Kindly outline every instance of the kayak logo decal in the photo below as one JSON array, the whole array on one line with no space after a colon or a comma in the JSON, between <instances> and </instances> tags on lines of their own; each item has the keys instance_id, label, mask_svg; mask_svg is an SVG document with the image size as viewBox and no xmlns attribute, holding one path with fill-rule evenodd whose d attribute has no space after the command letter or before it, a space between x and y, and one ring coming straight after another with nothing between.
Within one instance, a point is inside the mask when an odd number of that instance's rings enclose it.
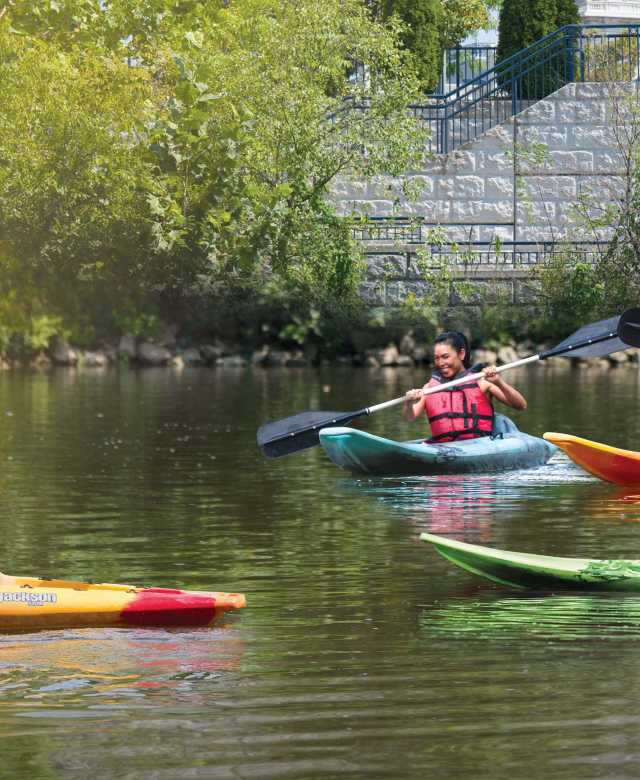
<instances>
[{"instance_id":1,"label":"kayak logo decal","mask_svg":"<svg viewBox=\"0 0 640 780\"><path fill-rule=\"evenodd\" d=\"M0 602L10 602L23 603L29 606L37 607L49 604L55 604L57 601L57 594L53 593L13 592L4 592L0 591Z\"/></svg>"}]
</instances>

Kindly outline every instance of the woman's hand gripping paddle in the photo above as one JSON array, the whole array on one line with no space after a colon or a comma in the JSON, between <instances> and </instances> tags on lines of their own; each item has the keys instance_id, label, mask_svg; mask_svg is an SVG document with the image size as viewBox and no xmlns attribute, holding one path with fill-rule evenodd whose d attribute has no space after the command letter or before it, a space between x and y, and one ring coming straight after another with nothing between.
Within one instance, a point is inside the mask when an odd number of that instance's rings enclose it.
<instances>
[{"instance_id":1,"label":"woman's hand gripping paddle","mask_svg":"<svg viewBox=\"0 0 640 780\"><path fill-rule=\"evenodd\" d=\"M501 372L520 366L553 357L562 356L574 358L603 356L630 347L640 347L640 308L630 308L621 315L584 326L551 349L498 367L496 371ZM268 458L276 458L319 445L319 431L323 428L345 424L356 419L404 403L405 395L392 400L351 412L308 411L265 424L257 431L257 443ZM424 396L441 391L482 377L482 373L475 373L437 386L424 391Z\"/></svg>"}]
</instances>

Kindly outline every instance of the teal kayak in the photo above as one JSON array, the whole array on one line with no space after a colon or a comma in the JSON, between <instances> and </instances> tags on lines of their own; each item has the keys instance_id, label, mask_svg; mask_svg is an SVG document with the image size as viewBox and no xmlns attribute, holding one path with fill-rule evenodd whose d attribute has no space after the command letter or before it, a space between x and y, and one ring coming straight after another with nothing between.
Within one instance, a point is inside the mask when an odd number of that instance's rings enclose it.
<instances>
[{"instance_id":1,"label":"teal kayak","mask_svg":"<svg viewBox=\"0 0 640 780\"><path fill-rule=\"evenodd\" d=\"M422 440L399 442L390 440L355 429L344 427L330 427L322 429L319 434L320 443L329 457L336 465L357 473L384 476L433 475L450 474L488 473L535 467L545 464L558 448L544 440L519 431L510 419L502 415L496 415L494 435L450 443L430 444Z\"/></svg>"},{"instance_id":2,"label":"teal kayak","mask_svg":"<svg viewBox=\"0 0 640 780\"><path fill-rule=\"evenodd\" d=\"M612 559L608 560L556 557L507 551L470 544L423 532L419 539L432 543L441 555L459 567L485 578L504 585L541 590L640 591L640 560Z\"/></svg>"}]
</instances>

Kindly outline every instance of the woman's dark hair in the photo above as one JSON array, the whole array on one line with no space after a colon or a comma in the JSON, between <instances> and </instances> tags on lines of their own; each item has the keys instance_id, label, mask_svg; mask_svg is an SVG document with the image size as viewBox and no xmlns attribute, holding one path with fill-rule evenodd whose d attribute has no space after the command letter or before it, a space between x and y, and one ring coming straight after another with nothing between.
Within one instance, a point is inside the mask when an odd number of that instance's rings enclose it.
<instances>
[{"instance_id":1,"label":"woman's dark hair","mask_svg":"<svg viewBox=\"0 0 640 780\"><path fill-rule=\"evenodd\" d=\"M471 357L469 343L466 337L463 333L455 331L448 332L443 332L436 337L434 343L437 344L447 344L452 347L459 353L461 349L465 349L465 356L463 362L464 368L470 368L471 364Z\"/></svg>"}]
</instances>

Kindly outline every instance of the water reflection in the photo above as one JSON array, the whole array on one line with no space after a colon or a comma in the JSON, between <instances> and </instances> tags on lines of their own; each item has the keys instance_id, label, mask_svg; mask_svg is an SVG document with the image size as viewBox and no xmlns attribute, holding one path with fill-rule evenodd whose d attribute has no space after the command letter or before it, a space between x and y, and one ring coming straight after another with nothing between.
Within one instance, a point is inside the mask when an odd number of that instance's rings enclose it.
<instances>
[{"instance_id":1,"label":"water reflection","mask_svg":"<svg viewBox=\"0 0 640 780\"><path fill-rule=\"evenodd\" d=\"M72 699L78 703L107 704L121 698L138 700L149 692L163 692L164 696L184 695L190 692L197 696L197 685L203 681L223 678L240 670L245 644L237 631L231 628L215 628L184 631L154 630L77 630L45 632L17 637L0 637L0 693L5 705L13 700L23 716L37 716L39 710L66 707Z\"/></svg>"},{"instance_id":2,"label":"water reflection","mask_svg":"<svg viewBox=\"0 0 640 780\"><path fill-rule=\"evenodd\" d=\"M424 608L419 620L420 630L430 636L439 636L480 639L495 642L529 640L533 639L572 642L586 639L606 641L636 639L640 638L640 597L605 594L571 595L525 595L520 593L499 598L488 596L477 598L450 598L443 604L437 604Z\"/></svg>"},{"instance_id":3,"label":"water reflection","mask_svg":"<svg viewBox=\"0 0 640 780\"><path fill-rule=\"evenodd\" d=\"M480 760L493 780L519 778L525 765L532 777L622 776L624 756L635 757L634 749L609 750L611 737L637 743L636 692L628 682L638 676L638 598L614 596L528 596L489 584L451 565L417 537L427 530L506 549L590 557L638 557L639 495L597 481L562 457L530 472L466 477L356 480L333 465L319 448L276 461L264 460L254 442L259 424L306 409L355 409L392 398L424 381L424 371L317 369L58 372L34 375L0 374L0 537L4 543L0 571L247 592L250 607L211 629L187 632L84 630L0 638L0 734L4 739L0 775L15 780L134 777L138 780L179 777L276 779L425 777L477 779ZM640 416L627 414L640 403L637 372L603 372L586 382L584 372L535 370L512 373L529 400L529 411L515 419L528 433L563 429L638 450ZM398 440L416 438L421 432L390 411L361 422L363 428ZM612 728L609 712L626 714Z\"/></svg>"}]
</instances>

